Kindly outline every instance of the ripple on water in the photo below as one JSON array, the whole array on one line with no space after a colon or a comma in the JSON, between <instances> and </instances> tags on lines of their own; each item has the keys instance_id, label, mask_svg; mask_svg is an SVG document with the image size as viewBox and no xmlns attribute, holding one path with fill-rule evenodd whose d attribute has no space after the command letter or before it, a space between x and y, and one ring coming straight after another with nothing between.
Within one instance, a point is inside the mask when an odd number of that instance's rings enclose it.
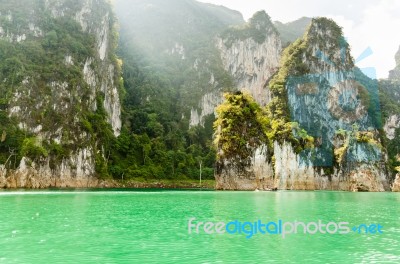
<instances>
[{"instance_id":1,"label":"ripple on water","mask_svg":"<svg viewBox=\"0 0 400 264\"><path fill-rule=\"evenodd\" d=\"M256 262L295 263L371 263L375 262L400 263L400 237L398 203L397 196L390 193L362 195L349 193L332 192L230 192L117 190L113 191L49 191L0 191L0 242L0 262L11 263L220 263L252 263ZM371 236L365 234L337 235L291 235L284 239L280 236L260 235L247 239L242 235L224 235L188 234L187 222L190 217L195 217L200 221L229 221L237 219L244 221L276 221L280 219L287 221L347 221L353 224L370 223L384 223L384 234Z\"/></svg>"}]
</instances>

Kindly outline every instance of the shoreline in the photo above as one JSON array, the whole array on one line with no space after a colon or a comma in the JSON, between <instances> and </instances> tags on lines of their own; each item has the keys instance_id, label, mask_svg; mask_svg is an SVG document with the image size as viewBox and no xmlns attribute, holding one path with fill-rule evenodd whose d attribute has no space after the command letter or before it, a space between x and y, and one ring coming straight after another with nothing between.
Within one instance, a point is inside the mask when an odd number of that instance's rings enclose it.
<instances>
[{"instance_id":1,"label":"shoreline","mask_svg":"<svg viewBox=\"0 0 400 264\"><path fill-rule=\"evenodd\" d=\"M134 180L122 181L118 181L114 182L118 185L110 188L127 188L148 189L193 189L211 189L215 190L215 180L203 180L201 184L198 180L159 180L153 179L155 180L140 181ZM111 187L105 186L102 188L109 188Z\"/></svg>"},{"instance_id":2,"label":"shoreline","mask_svg":"<svg viewBox=\"0 0 400 264\"><path fill-rule=\"evenodd\" d=\"M91 182L87 184L71 185L67 184L63 186L52 185L44 186L33 187L25 186L6 186L0 187L0 190L13 190L24 189L28 190L61 189L103 189L124 188L147 189L206 189L215 190L215 180L203 180L201 183L197 180L177 180L157 179L143 180L145 179L135 180L126 180L104 179L98 179L97 183Z\"/></svg>"},{"instance_id":3,"label":"shoreline","mask_svg":"<svg viewBox=\"0 0 400 264\"><path fill-rule=\"evenodd\" d=\"M327 189L268 189L266 190L257 188L253 190L251 189L225 189L217 188L216 184L216 180L202 180L201 185L199 180L185 179L176 180L166 179L147 179L139 178L130 180L100 179L91 178L90 180L76 181L67 181L60 184L57 182L53 182L45 184L32 184L26 181L23 185L21 181L12 181L11 184L0 184L0 190L16 190L20 189L27 190L43 190L50 189L54 190L77 189L115 189L119 188L124 189L172 189L202 189L218 191L247 191L252 192L257 191L261 192L282 191L332 191L355 192L371 192L373 193L381 191L351 190ZM381 192L399 192L400 188L396 189L400 186L398 183L390 186L390 190L386 190Z\"/></svg>"}]
</instances>

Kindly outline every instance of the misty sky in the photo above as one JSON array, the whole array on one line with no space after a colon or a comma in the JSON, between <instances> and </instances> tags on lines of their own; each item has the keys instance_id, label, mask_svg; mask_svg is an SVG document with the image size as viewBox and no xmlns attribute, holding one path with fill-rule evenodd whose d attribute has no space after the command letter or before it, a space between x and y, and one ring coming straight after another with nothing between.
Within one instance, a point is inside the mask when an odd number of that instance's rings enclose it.
<instances>
[{"instance_id":1,"label":"misty sky","mask_svg":"<svg viewBox=\"0 0 400 264\"><path fill-rule=\"evenodd\" d=\"M248 0L198 0L201 2L206 2L225 6L241 12L246 20L254 13L259 10L265 10L271 17L273 21L278 20L282 22L287 22L295 20L303 16L313 17L320 16L325 16L334 19L344 30L345 35L352 49L352 54L355 59L368 47L372 48L373 54L356 64L360 67L376 67L378 78L386 78L389 70L393 69L395 66L394 56L399 48L400 42L400 34L398 34L400 27L400 1L396 0L338 0L334 1L328 0Z\"/></svg>"}]
</instances>

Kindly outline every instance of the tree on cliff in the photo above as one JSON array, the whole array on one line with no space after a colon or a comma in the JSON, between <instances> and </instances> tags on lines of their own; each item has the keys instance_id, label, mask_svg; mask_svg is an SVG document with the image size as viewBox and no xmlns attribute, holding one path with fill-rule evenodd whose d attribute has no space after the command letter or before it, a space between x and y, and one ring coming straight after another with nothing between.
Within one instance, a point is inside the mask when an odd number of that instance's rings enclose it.
<instances>
[{"instance_id":1,"label":"tree on cliff","mask_svg":"<svg viewBox=\"0 0 400 264\"><path fill-rule=\"evenodd\" d=\"M247 163L251 157L255 149L262 144L267 144L267 137L265 133L266 130L269 125L269 120L261 108L247 92L237 92L233 94L226 93L224 96L226 101L216 108L218 116L214 124L215 132L215 138L214 143L218 151L217 154L217 160L226 159L233 159L241 163Z\"/></svg>"}]
</instances>

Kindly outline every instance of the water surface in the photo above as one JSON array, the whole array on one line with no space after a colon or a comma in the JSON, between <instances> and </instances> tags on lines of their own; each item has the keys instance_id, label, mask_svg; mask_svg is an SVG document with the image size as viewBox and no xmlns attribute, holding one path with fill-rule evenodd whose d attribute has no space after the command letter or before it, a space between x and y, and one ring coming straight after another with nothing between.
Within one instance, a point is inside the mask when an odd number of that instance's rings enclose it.
<instances>
[{"instance_id":1,"label":"water surface","mask_svg":"<svg viewBox=\"0 0 400 264\"><path fill-rule=\"evenodd\" d=\"M224 192L202 191L119 190L99 191L0 191L0 263L256 263L374 263L378 262L391 263L400 263L400 193L390 193L302 192ZM364 223L378 223L383 225L383 234L359 234L354 232L345 235L335 234L299 234L289 235L283 239L280 235L258 234L249 239L243 234L188 234L188 219L195 216L197 221L255 221L260 219L266 222L281 219L285 221L346 221L352 225Z\"/></svg>"}]
</instances>

